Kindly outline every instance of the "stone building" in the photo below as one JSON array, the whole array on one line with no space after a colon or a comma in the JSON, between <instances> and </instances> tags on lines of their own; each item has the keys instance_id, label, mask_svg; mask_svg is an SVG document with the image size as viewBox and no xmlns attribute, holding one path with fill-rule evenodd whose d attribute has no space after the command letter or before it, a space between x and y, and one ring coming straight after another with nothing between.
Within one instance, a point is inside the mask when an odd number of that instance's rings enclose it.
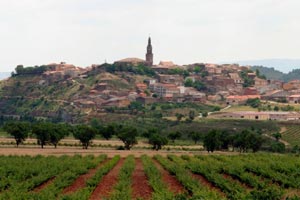
<instances>
[{"instance_id":1,"label":"stone building","mask_svg":"<svg viewBox=\"0 0 300 200\"><path fill-rule=\"evenodd\" d=\"M152 66L153 64L153 57L152 48L151 39L149 36L148 41L147 49L146 58L146 62L148 66Z\"/></svg>"}]
</instances>

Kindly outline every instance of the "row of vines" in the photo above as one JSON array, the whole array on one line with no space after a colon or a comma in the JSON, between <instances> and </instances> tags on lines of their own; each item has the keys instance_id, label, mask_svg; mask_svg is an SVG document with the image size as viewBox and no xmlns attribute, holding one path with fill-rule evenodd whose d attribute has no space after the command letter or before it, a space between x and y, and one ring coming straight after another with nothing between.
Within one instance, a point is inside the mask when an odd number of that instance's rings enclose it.
<instances>
[{"instance_id":1,"label":"row of vines","mask_svg":"<svg viewBox=\"0 0 300 200\"><path fill-rule=\"evenodd\" d=\"M300 158L292 155L248 154L229 156L222 155L196 156L181 155L181 156L169 155L165 157L158 155L151 157L144 155L138 159L128 155L125 159L117 155L109 159L106 155L94 156L63 156L59 157L51 156L46 157L40 156L0 156L0 199L58 199L69 200L73 199L88 200L106 199L115 200L146 199L160 200L207 199L261 199L265 200L288 199L300 199Z\"/></svg>"}]
</instances>

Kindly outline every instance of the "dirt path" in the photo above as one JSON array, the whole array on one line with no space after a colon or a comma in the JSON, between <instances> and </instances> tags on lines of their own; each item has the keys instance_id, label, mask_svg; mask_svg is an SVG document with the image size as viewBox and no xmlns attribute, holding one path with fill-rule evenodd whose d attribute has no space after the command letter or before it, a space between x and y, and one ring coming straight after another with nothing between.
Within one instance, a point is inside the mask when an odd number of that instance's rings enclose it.
<instances>
[{"instance_id":1,"label":"dirt path","mask_svg":"<svg viewBox=\"0 0 300 200\"><path fill-rule=\"evenodd\" d=\"M279 138L279 142L283 143L285 146L291 145L286 141L281 139L280 140ZM276 141L276 138L267 134L262 134L265 136L275 141Z\"/></svg>"},{"instance_id":2,"label":"dirt path","mask_svg":"<svg viewBox=\"0 0 300 200\"><path fill-rule=\"evenodd\" d=\"M100 162L100 164L95 168L91 169L85 174L81 175L69 186L64 189L62 193L65 194L67 194L75 192L80 189L86 186L86 181L93 176L94 176L98 169L103 166L104 163L108 161L109 160L107 160Z\"/></svg>"},{"instance_id":3,"label":"dirt path","mask_svg":"<svg viewBox=\"0 0 300 200\"><path fill-rule=\"evenodd\" d=\"M104 176L98 185L93 192L90 198L90 200L100 200L103 198L107 198L111 192L115 184L117 183L118 179L119 172L124 162L124 158L121 158L117 164L109 173Z\"/></svg>"},{"instance_id":4,"label":"dirt path","mask_svg":"<svg viewBox=\"0 0 300 200\"><path fill-rule=\"evenodd\" d=\"M53 182L56 177L55 176L45 181L33 189L33 192L39 192L45 188L50 184Z\"/></svg>"},{"instance_id":5,"label":"dirt path","mask_svg":"<svg viewBox=\"0 0 300 200\"><path fill-rule=\"evenodd\" d=\"M226 197L225 193L222 192L222 190L214 185L203 176L199 174L196 174L191 172L191 176L195 179L199 181L201 185L203 185L209 189L218 193L223 197Z\"/></svg>"},{"instance_id":6,"label":"dirt path","mask_svg":"<svg viewBox=\"0 0 300 200\"><path fill-rule=\"evenodd\" d=\"M184 188L179 181L166 170L155 160L153 160L154 163L157 168L161 173L163 182L167 184L168 188L175 194L178 194L186 192Z\"/></svg>"},{"instance_id":7,"label":"dirt path","mask_svg":"<svg viewBox=\"0 0 300 200\"><path fill-rule=\"evenodd\" d=\"M148 182L148 180L145 173L144 172L142 163L140 159L136 159L135 169L132 176L132 197L133 199L137 199L141 198L146 200L151 198L151 195L153 191Z\"/></svg>"}]
</instances>

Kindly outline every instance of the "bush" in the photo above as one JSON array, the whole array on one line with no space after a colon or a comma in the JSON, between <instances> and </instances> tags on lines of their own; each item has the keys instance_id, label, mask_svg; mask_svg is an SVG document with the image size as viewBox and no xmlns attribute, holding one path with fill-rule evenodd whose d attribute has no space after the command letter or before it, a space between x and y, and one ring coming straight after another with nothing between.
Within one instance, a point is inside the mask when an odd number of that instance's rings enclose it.
<instances>
[{"instance_id":1,"label":"bush","mask_svg":"<svg viewBox=\"0 0 300 200\"><path fill-rule=\"evenodd\" d=\"M283 153L285 152L285 145L283 143L279 142L273 142L275 143L271 144L271 150L272 152Z\"/></svg>"}]
</instances>

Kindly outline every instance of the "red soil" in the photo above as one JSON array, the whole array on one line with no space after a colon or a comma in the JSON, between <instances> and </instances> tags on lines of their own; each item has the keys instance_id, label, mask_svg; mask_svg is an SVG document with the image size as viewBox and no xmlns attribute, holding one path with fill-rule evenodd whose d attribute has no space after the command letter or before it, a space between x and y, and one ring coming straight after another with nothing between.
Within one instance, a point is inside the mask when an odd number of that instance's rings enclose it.
<instances>
[{"instance_id":1,"label":"red soil","mask_svg":"<svg viewBox=\"0 0 300 200\"><path fill-rule=\"evenodd\" d=\"M86 181L93 176L97 171L104 163L108 161L109 160L105 160L105 161L100 163L96 168L91 169L85 174L81 175L69 186L64 189L62 193L65 194L72 193L86 186Z\"/></svg>"},{"instance_id":2,"label":"red soil","mask_svg":"<svg viewBox=\"0 0 300 200\"><path fill-rule=\"evenodd\" d=\"M107 174L103 177L101 181L95 189L92 194L90 198L90 200L100 200L103 198L107 198L111 192L114 186L117 182L120 169L122 166L124 162L124 158L121 158L114 168Z\"/></svg>"},{"instance_id":3,"label":"red soil","mask_svg":"<svg viewBox=\"0 0 300 200\"><path fill-rule=\"evenodd\" d=\"M220 194L220 195L224 197L226 196L222 191L222 190L214 185L203 176L199 174L197 174L191 173L192 177L198 180L198 182L199 180L201 184L205 186L211 190L215 191Z\"/></svg>"},{"instance_id":4,"label":"red soil","mask_svg":"<svg viewBox=\"0 0 300 200\"><path fill-rule=\"evenodd\" d=\"M154 159L154 163L157 168L161 173L163 182L167 184L168 188L175 194L184 193L185 191L184 187L183 187L179 181L166 170L155 160Z\"/></svg>"},{"instance_id":5,"label":"red soil","mask_svg":"<svg viewBox=\"0 0 300 200\"><path fill-rule=\"evenodd\" d=\"M53 177L49 179L42 183L36 187L34 188L33 192L39 192L53 182L56 177Z\"/></svg>"},{"instance_id":6,"label":"red soil","mask_svg":"<svg viewBox=\"0 0 300 200\"><path fill-rule=\"evenodd\" d=\"M148 180L143 170L143 166L141 161L140 159L136 159L135 169L132 176L132 195L133 199L137 199L139 198L146 199L150 199L153 190L152 189L148 183Z\"/></svg>"}]
</instances>

